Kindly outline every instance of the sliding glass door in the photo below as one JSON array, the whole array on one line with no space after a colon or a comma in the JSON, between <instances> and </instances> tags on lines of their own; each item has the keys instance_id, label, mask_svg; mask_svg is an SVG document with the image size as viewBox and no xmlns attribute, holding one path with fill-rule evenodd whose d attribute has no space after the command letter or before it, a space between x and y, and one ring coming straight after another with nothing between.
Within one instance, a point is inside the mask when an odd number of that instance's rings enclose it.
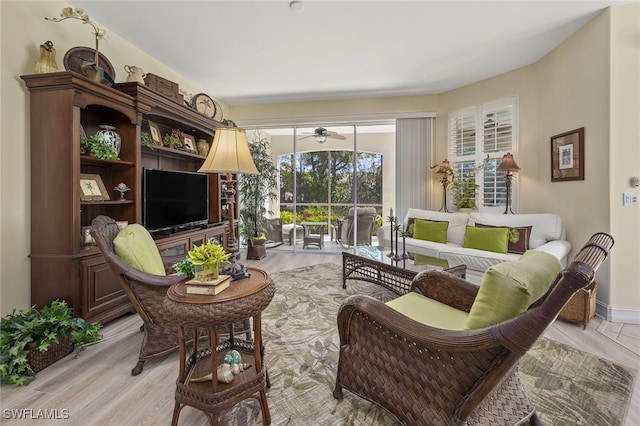
<instances>
[{"instance_id":1,"label":"sliding glass door","mask_svg":"<svg viewBox=\"0 0 640 426\"><path fill-rule=\"evenodd\" d=\"M395 185L384 180L394 180L394 171L395 127L391 125L325 125L321 126L290 126L247 130L251 142L251 132L260 132L261 137L267 137L270 141L273 160L280 173L278 193L279 197L268 209L273 217L280 218L283 234L279 250L283 249L297 251L303 249L305 232L322 233L323 245L314 244L313 248L321 248L320 252L335 252L337 248L377 244L375 232L382 222L384 206L393 203L394 193L387 194L385 190ZM370 216L358 230L358 214L352 214L356 211L364 213L364 207Z\"/></svg>"}]
</instances>

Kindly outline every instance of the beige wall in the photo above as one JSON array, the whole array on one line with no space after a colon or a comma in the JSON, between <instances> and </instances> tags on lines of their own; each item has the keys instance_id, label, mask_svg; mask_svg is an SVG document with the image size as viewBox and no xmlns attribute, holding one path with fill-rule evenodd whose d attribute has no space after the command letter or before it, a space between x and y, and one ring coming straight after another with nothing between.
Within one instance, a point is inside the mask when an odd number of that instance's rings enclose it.
<instances>
[{"instance_id":1,"label":"beige wall","mask_svg":"<svg viewBox=\"0 0 640 426\"><path fill-rule=\"evenodd\" d=\"M68 7L67 2L1 1L1 83L0 193L0 312L2 316L11 312L13 308L22 309L30 306L30 266L28 257L30 250L30 216L29 95L20 75L33 74L35 64L39 56L39 45L48 40L52 41L57 52L57 65L64 71L63 61L64 53L73 46L95 46L91 28L78 21L72 20L56 23L43 18L59 16L63 7ZM180 87L191 93L206 92L203 88L197 87L114 33L107 29L107 40L101 41L99 49L111 62L116 72L116 81L126 81L125 65L136 65L147 71L179 83ZM60 187L61 192L69 189Z\"/></svg>"},{"instance_id":2,"label":"beige wall","mask_svg":"<svg viewBox=\"0 0 640 426\"><path fill-rule=\"evenodd\" d=\"M517 94L520 109L519 134L520 148L517 160L523 171L517 176L520 195L516 208L519 213L549 211L561 214L573 247L581 245L592 232L600 230L612 232L617 240L613 255L598 277L601 287L598 299L614 310L627 310L637 318L640 305L639 237L640 215L638 206L622 208L620 200L622 192L629 189L628 177L640 175L639 128L640 103L638 99L640 67L638 48L640 4L616 6L597 17L538 63L440 95L225 107L225 115L235 120L419 112L436 112L436 159L446 156L446 119L448 111ZM44 16L58 16L65 2L6 2L1 2L2 72L1 97L0 190L0 288L2 316L15 308L24 308L30 305L29 248L29 121L28 92L18 76L31 73L38 56L38 46L46 40L52 40L58 51L58 65L62 68L63 53L73 46L92 46L93 39L89 29L78 22L53 23L44 20ZM579 127L585 127L585 181L550 183L549 136ZM124 80L124 64L135 64L150 72L180 83L180 87L191 92L206 91L192 86L177 74L111 32L108 40L101 42L100 50L112 61L120 81ZM440 192L434 188L434 202L438 205Z\"/></svg>"},{"instance_id":3,"label":"beige wall","mask_svg":"<svg viewBox=\"0 0 640 426\"><path fill-rule=\"evenodd\" d=\"M611 259L610 305L621 308L636 309L636 317L640 302L640 214L640 206L623 207L621 201L623 192L632 190L640 193L640 188L632 188L629 183L630 176L640 176L640 4L628 5L612 8L610 14L611 24L610 51L611 69L610 74L610 124L608 160L609 166L608 188L610 211L610 230L616 238L615 254Z\"/></svg>"}]
</instances>

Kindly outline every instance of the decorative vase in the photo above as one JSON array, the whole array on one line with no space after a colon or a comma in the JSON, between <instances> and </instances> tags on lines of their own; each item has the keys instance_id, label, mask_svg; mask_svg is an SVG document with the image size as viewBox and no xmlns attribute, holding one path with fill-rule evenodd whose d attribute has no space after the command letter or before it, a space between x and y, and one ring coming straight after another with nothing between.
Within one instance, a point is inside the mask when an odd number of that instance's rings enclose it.
<instances>
[{"instance_id":1,"label":"decorative vase","mask_svg":"<svg viewBox=\"0 0 640 426\"><path fill-rule=\"evenodd\" d=\"M199 139L197 142L197 148L199 155L204 156L206 157L209 151L210 147L208 142L204 139Z\"/></svg>"},{"instance_id":2,"label":"decorative vase","mask_svg":"<svg viewBox=\"0 0 640 426\"><path fill-rule=\"evenodd\" d=\"M218 263L217 262L211 265L194 265L194 279L201 281L212 281L218 279L219 275Z\"/></svg>"},{"instance_id":3,"label":"decorative vase","mask_svg":"<svg viewBox=\"0 0 640 426\"><path fill-rule=\"evenodd\" d=\"M102 141L104 143L112 146L116 151L119 156L121 145L121 138L119 134L115 130L117 129L113 126L105 125L100 125L100 130L97 131L96 134Z\"/></svg>"},{"instance_id":4,"label":"decorative vase","mask_svg":"<svg viewBox=\"0 0 640 426\"><path fill-rule=\"evenodd\" d=\"M40 46L40 57L35 66L35 73L37 74L50 73L60 71L56 63L56 51L51 41L48 40Z\"/></svg>"}]
</instances>

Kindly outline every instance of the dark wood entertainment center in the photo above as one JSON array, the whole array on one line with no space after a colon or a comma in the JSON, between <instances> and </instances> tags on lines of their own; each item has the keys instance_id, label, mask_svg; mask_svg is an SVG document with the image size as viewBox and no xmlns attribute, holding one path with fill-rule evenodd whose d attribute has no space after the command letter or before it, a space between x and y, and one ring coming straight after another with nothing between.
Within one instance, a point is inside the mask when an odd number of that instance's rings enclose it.
<instances>
[{"instance_id":1,"label":"dark wood entertainment center","mask_svg":"<svg viewBox=\"0 0 640 426\"><path fill-rule=\"evenodd\" d=\"M94 82L74 71L21 76L30 92L31 182L31 302L39 308L56 299L66 300L74 309L74 314L87 320L105 323L134 310L96 246L84 244L83 228L90 226L93 218L102 214L131 223L142 223L142 168L189 171L196 171L206 158L197 154L157 145L150 147L141 143L141 133L148 130L148 121L157 124L163 135L175 129L211 143L216 128L223 125L139 83L118 83L117 89ZM168 235L155 236L159 249L166 253L183 254L193 246L208 239L226 243L228 230L218 174L209 174L209 227ZM80 153L81 128L88 135L94 135L101 125L113 125L121 138L120 160L100 160ZM80 174L99 175L112 200L106 201L81 201ZM123 181L130 189L122 202L118 193L112 189Z\"/></svg>"}]
</instances>

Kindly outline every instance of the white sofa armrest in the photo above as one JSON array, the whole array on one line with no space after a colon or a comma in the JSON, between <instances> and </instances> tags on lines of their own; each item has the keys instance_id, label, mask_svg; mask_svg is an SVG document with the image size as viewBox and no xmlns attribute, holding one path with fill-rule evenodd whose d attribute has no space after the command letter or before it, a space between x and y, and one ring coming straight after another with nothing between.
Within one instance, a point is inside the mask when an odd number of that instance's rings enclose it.
<instances>
[{"instance_id":1,"label":"white sofa armrest","mask_svg":"<svg viewBox=\"0 0 640 426\"><path fill-rule=\"evenodd\" d=\"M548 242L534 249L542 251L551 254L559 259L563 268L567 265L567 256L571 248L571 244L565 240L553 240Z\"/></svg>"}]
</instances>

